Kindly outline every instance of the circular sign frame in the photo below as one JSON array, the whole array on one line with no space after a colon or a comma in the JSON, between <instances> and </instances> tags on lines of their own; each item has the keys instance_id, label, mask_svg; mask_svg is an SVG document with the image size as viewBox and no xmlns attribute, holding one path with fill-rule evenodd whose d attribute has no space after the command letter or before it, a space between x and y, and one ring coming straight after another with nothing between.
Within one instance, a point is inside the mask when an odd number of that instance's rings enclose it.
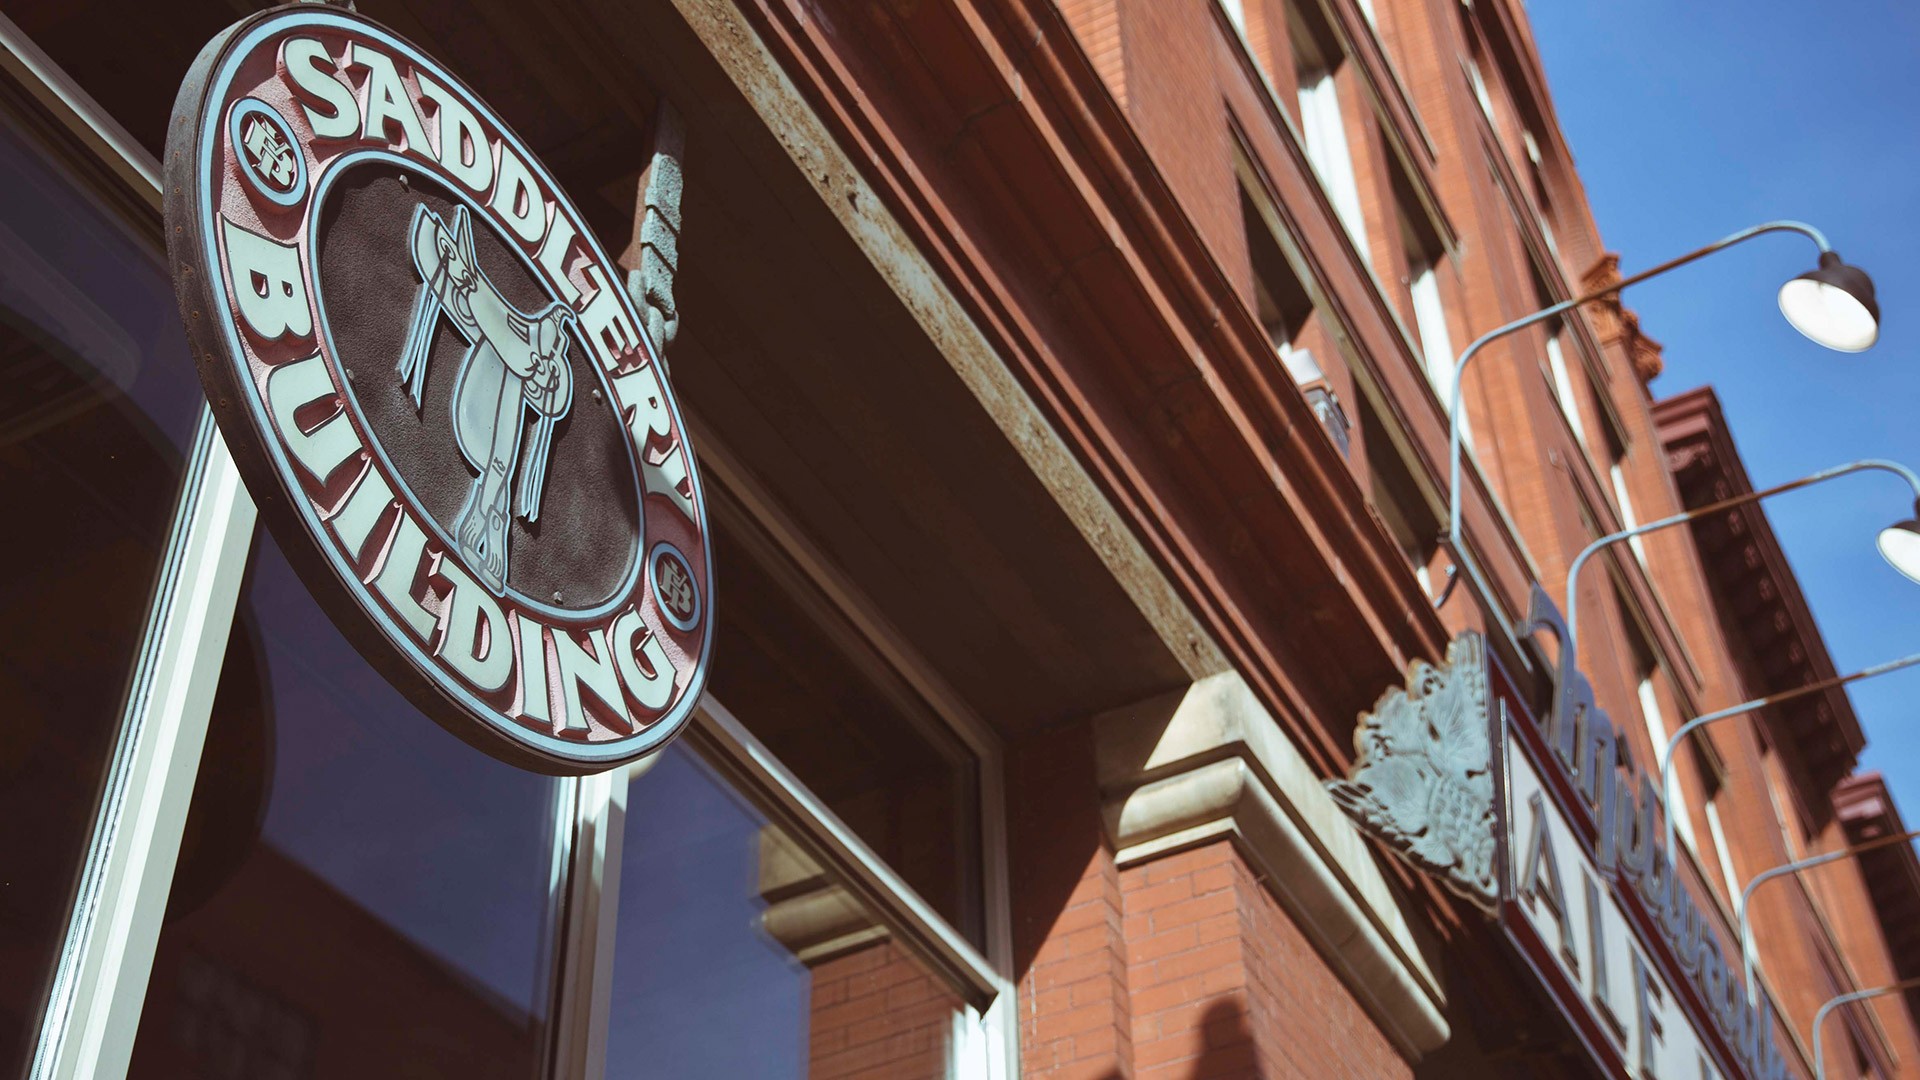
<instances>
[{"instance_id":1,"label":"circular sign frame","mask_svg":"<svg viewBox=\"0 0 1920 1080\"><path fill-rule=\"evenodd\" d=\"M712 561L702 483L665 368L615 265L544 165L478 95L431 56L376 22L337 8L304 4L263 12L233 25L202 49L177 97L163 165L169 250L180 306L214 416L266 524L322 608L368 661L430 717L467 742L518 766L558 775L601 772L657 751L685 726L704 686L713 636Z\"/></svg>"}]
</instances>

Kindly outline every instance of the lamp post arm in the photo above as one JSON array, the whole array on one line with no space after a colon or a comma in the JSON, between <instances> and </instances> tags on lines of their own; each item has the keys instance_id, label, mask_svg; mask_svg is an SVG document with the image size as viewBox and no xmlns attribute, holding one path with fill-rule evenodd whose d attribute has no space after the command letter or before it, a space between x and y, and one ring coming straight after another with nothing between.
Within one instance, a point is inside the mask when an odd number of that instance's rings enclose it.
<instances>
[{"instance_id":1,"label":"lamp post arm","mask_svg":"<svg viewBox=\"0 0 1920 1080\"><path fill-rule=\"evenodd\" d=\"M1757 974L1756 956L1750 940L1751 899L1759 887L1769 881L1887 846L1910 841L1920 836L1920 830L1910 830L1902 833L1891 834L1837 850L1787 863L1762 872L1749 881L1736 901L1736 916L1749 1001L1754 1000Z\"/></svg>"},{"instance_id":2,"label":"lamp post arm","mask_svg":"<svg viewBox=\"0 0 1920 1080\"><path fill-rule=\"evenodd\" d=\"M1762 223L1729 235L1713 243L1632 275L1601 289L1550 306L1490 331L1477 338L1456 358L1448 391L1449 425L1449 492L1450 510L1447 540L1450 550L1457 552L1461 544L1462 516L1461 482L1462 450L1461 411L1463 376L1467 364L1480 350L1493 341L1592 301L1760 235L1781 231L1797 232L1810 238L1823 254L1832 250L1823 233L1811 225L1795 221L1782 220Z\"/></svg>"},{"instance_id":3,"label":"lamp post arm","mask_svg":"<svg viewBox=\"0 0 1920 1080\"><path fill-rule=\"evenodd\" d=\"M1824 1062L1821 1056L1821 1031L1824 1021L1830 1012L1839 1007L1858 1001L1920 987L1920 978L1911 978L1885 986L1838 995L1825 1003L1817 1010L1813 1023L1812 1042L1812 1052L1816 1068L1816 1080L1825 1080Z\"/></svg>"},{"instance_id":4,"label":"lamp post arm","mask_svg":"<svg viewBox=\"0 0 1920 1080\"><path fill-rule=\"evenodd\" d=\"M1591 557L1607 546L1645 534L1714 514L1728 509L1866 470L1884 471L1900 477L1908 484L1916 504L1916 512L1920 512L1920 474L1902 463L1884 459L1864 459L1818 471L1803 477L1764 489L1733 496L1678 514L1603 536L1589 544L1576 555L1568 570L1563 610L1568 633L1565 650L1570 658L1577 656L1576 642L1578 635L1578 584L1580 572Z\"/></svg>"},{"instance_id":5,"label":"lamp post arm","mask_svg":"<svg viewBox=\"0 0 1920 1080\"><path fill-rule=\"evenodd\" d=\"M1852 673L1818 681L1701 715L1682 724L1667 741L1660 759L1660 793L1664 808L1666 850L1672 851L1675 834L1675 801L1671 797L1672 772L1679 745L1696 730L1708 724L1865 679L1920 664L1920 652L1897 659L1877 664Z\"/></svg>"}]
</instances>

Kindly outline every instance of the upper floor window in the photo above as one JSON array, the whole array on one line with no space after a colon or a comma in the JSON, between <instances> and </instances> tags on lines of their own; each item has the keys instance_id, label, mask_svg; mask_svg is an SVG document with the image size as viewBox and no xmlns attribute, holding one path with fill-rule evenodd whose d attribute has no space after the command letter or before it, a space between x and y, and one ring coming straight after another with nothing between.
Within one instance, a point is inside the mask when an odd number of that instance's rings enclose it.
<instances>
[{"instance_id":1,"label":"upper floor window","mask_svg":"<svg viewBox=\"0 0 1920 1080\"><path fill-rule=\"evenodd\" d=\"M1241 192L1242 213L1251 267L1256 312L1278 359L1305 395L1322 425L1343 454L1349 451L1349 423L1343 407L1314 351L1330 352L1334 341L1319 327L1314 300L1250 194L1243 188Z\"/></svg>"},{"instance_id":2,"label":"upper floor window","mask_svg":"<svg viewBox=\"0 0 1920 1080\"><path fill-rule=\"evenodd\" d=\"M1346 59L1330 32L1317 32L1295 8L1289 26L1293 54L1302 137L1306 155L1325 188L1338 217L1366 262L1371 258L1363 210L1336 78Z\"/></svg>"},{"instance_id":3,"label":"upper floor window","mask_svg":"<svg viewBox=\"0 0 1920 1080\"><path fill-rule=\"evenodd\" d=\"M1583 449L1587 449L1587 437L1581 413L1580 397L1576 394L1575 383L1566 358L1563 340L1566 330L1565 325L1557 320L1549 324L1545 350L1548 372L1556 401L1566 421Z\"/></svg>"},{"instance_id":4,"label":"upper floor window","mask_svg":"<svg viewBox=\"0 0 1920 1080\"><path fill-rule=\"evenodd\" d=\"M1448 256L1438 231L1403 176L1396 175L1395 191L1402 242L1407 268L1406 284L1409 309L1424 369L1445 407L1450 409L1456 352L1441 289L1441 270Z\"/></svg>"},{"instance_id":5,"label":"upper floor window","mask_svg":"<svg viewBox=\"0 0 1920 1080\"><path fill-rule=\"evenodd\" d=\"M1635 529L1639 524L1631 496L1627 475L1628 449L1624 436L1612 423L1606 425L1609 448L1609 477L1623 531ZM1642 536L1632 536L1627 541L1643 568L1646 564L1646 554Z\"/></svg>"},{"instance_id":6,"label":"upper floor window","mask_svg":"<svg viewBox=\"0 0 1920 1080\"><path fill-rule=\"evenodd\" d=\"M1671 736L1660 700L1656 680L1658 665L1651 646L1635 628L1629 627L1635 662L1637 700L1653 751L1653 767L1657 769L1665 753ZM1677 779L1674 787L1661 795L1674 824L1675 830L1689 847L1698 850L1690 814L1685 811L1683 799L1678 794ZM1621 598L1621 610L1626 611L1625 599Z\"/></svg>"}]
</instances>

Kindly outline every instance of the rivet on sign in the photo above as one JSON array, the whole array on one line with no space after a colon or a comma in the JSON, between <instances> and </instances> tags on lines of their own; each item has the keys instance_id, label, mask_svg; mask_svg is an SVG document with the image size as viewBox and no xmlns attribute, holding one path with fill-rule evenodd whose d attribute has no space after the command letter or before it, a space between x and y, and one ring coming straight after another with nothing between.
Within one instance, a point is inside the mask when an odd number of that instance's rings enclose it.
<instances>
[{"instance_id":1,"label":"rivet on sign","mask_svg":"<svg viewBox=\"0 0 1920 1080\"><path fill-rule=\"evenodd\" d=\"M602 396L601 391L597 388L593 388L591 391L592 400L597 403L602 401Z\"/></svg>"},{"instance_id":2,"label":"rivet on sign","mask_svg":"<svg viewBox=\"0 0 1920 1080\"><path fill-rule=\"evenodd\" d=\"M350 383L354 382L355 378L353 370L349 367L343 369L346 380Z\"/></svg>"},{"instance_id":3,"label":"rivet on sign","mask_svg":"<svg viewBox=\"0 0 1920 1080\"><path fill-rule=\"evenodd\" d=\"M562 591L556 590L553 594L553 600L555 603L559 603L563 601Z\"/></svg>"},{"instance_id":4,"label":"rivet on sign","mask_svg":"<svg viewBox=\"0 0 1920 1080\"><path fill-rule=\"evenodd\" d=\"M400 185L404 188L409 188L410 186L409 178L407 174L401 173L398 178Z\"/></svg>"}]
</instances>

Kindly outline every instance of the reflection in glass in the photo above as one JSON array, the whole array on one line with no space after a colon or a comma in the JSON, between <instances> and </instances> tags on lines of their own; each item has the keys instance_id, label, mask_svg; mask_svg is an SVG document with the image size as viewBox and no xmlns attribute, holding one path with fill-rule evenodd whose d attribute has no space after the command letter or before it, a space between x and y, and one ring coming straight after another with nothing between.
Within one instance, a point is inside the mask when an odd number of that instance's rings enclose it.
<instances>
[{"instance_id":1,"label":"reflection in glass","mask_svg":"<svg viewBox=\"0 0 1920 1080\"><path fill-rule=\"evenodd\" d=\"M730 530L731 513L715 531L716 575L735 602L727 605L717 625L710 692L953 927L978 944L982 933L976 761L943 722L835 616L833 606L745 527Z\"/></svg>"},{"instance_id":2,"label":"reflection in glass","mask_svg":"<svg viewBox=\"0 0 1920 1080\"><path fill-rule=\"evenodd\" d=\"M0 109L0 506L6 510L0 545L0 695L8 710L0 732L0 963L0 1076L20 1073L31 1054L89 840L190 444L202 401L161 253L158 215L129 217L111 204L133 205L121 191L66 160Z\"/></svg>"},{"instance_id":3,"label":"reflection in glass","mask_svg":"<svg viewBox=\"0 0 1920 1080\"><path fill-rule=\"evenodd\" d=\"M534 1077L547 1013L552 818L556 781L500 764L447 734L411 706L355 652L317 607L273 543L261 534L214 710L134 1054L134 1077Z\"/></svg>"},{"instance_id":4,"label":"reflection in glass","mask_svg":"<svg viewBox=\"0 0 1920 1080\"><path fill-rule=\"evenodd\" d=\"M628 795L611 1002L607 1076L612 1080L696 1080L711 1077L920 1080L947 1077L951 1032L962 1004L949 987L928 972L848 892L829 879L793 839L733 792L686 748L677 745L634 772Z\"/></svg>"}]
</instances>

